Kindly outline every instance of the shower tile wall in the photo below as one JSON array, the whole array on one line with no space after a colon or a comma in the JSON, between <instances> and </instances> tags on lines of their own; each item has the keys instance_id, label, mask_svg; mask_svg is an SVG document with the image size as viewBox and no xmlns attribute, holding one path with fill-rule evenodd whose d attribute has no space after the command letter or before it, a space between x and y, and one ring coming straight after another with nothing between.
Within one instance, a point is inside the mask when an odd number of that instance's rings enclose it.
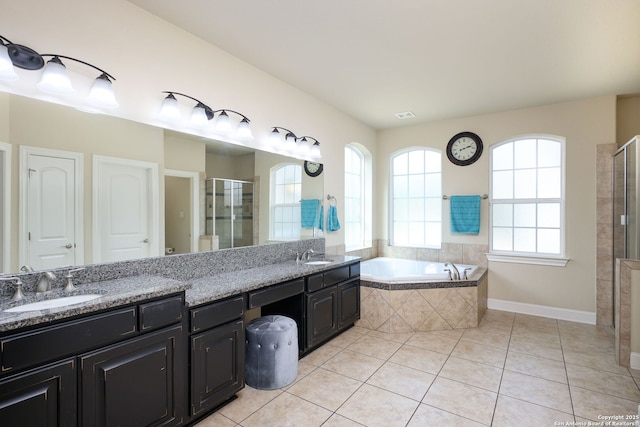
<instances>
[{"instance_id":1,"label":"shower tile wall","mask_svg":"<svg viewBox=\"0 0 640 427\"><path fill-rule=\"evenodd\" d=\"M613 272L614 268L613 249L613 223L612 219L613 209L613 155L617 149L617 144L603 144L597 146L597 225L597 244L596 277L597 291L596 319L597 325L606 326L611 326L613 322Z\"/></svg>"}]
</instances>

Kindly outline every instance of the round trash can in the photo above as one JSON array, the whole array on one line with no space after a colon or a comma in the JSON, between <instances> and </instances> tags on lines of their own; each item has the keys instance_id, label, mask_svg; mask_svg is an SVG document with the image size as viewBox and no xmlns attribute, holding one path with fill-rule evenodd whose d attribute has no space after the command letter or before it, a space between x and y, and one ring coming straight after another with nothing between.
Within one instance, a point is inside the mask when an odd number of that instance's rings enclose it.
<instances>
[{"instance_id":1,"label":"round trash can","mask_svg":"<svg viewBox=\"0 0 640 427\"><path fill-rule=\"evenodd\" d=\"M254 388L268 390L280 388L291 384L297 376L298 360L298 335L296 322L292 319L281 315L270 315L255 319L246 326L246 346L245 379L246 384Z\"/></svg>"}]
</instances>

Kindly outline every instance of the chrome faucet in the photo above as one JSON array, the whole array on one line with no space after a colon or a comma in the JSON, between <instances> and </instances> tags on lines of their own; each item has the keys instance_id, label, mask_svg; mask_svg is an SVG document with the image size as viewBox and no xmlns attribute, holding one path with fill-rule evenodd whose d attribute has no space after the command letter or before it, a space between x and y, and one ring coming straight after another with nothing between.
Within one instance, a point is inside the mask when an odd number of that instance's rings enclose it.
<instances>
[{"instance_id":1,"label":"chrome faucet","mask_svg":"<svg viewBox=\"0 0 640 427\"><path fill-rule=\"evenodd\" d=\"M311 253L312 254L316 252L312 249L310 248L302 252L302 254L297 255L296 261L297 263L307 260L305 261L309 261L311 257Z\"/></svg>"},{"instance_id":2,"label":"chrome faucet","mask_svg":"<svg viewBox=\"0 0 640 427\"><path fill-rule=\"evenodd\" d=\"M20 269L22 271L29 273L34 272L34 270L31 266L27 265L23 265Z\"/></svg>"},{"instance_id":3,"label":"chrome faucet","mask_svg":"<svg viewBox=\"0 0 640 427\"><path fill-rule=\"evenodd\" d=\"M460 273L457 267L452 263L447 262L444 267L449 266L454 270L452 271L447 269L447 270L444 271L449 271L451 278L451 273L453 273L452 281L453 280L460 280Z\"/></svg>"},{"instance_id":4,"label":"chrome faucet","mask_svg":"<svg viewBox=\"0 0 640 427\"><path fill-rule=\"evenodd\" d=\"M42 293L47 292L51 290L51 285L52 281L56 279L56 276L51 272L45 272L38 279L36 292L38 293Z\"/></svg>"}]
</instances>

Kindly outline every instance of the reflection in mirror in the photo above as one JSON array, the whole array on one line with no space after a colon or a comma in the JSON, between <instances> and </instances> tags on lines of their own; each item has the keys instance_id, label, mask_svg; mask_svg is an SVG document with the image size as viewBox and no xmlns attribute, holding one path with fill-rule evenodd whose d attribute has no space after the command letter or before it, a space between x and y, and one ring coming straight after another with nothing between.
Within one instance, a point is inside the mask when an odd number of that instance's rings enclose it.
<instances>
[{"instance_id":1,"label":"reflection in mirror","mask_svg":"<svg viewBox=\"0 0 640 427\"><path fill-rule=\"evenodd\" d=\"M46 186L29 206L36 206L44 199L53 207L67 195L60 190L65 174L72 173L75 177L72 185L74 221L75 235L70 241L55 242L56 250L74 252L76 261L60 261L69 264L98 262L96 245L104 241L96 220L100 211L97 202L105 190L99 180L95 159L120 160L156 165L157 189L152 188L147 216L157 215L157 221L148 221L152 228L138 238L139 242L150 245L149 254L185 253L212 249L214 237L207 234L205 182L207 178L241 181L253 184L253 206L242 206L243 211L251 209L252 230L242 233L251 235L250 244L262 244L274 241L270 228L271 183L270 178L273 168L281 164L292 163L302 165L302 161L275 154L168 130L119 118L82 112L72 108L0 92L0 201L0 220L3 246L0 250L1 272L19 272L21 266L31 264L45 268L54 268L60 265L33 262L29 257L29 216L33 213L49 222L48 227L59 226L69 219L67 215L47 216L49 212L25 211L22 207L28 197L30 169L39 169L27 161L27 152L44 155L48 163L67 158L74 158L73 172L64 172L64 167L57 167L45 182ZM322 176L313 178L302 174L302 198L323 199ZM114 233L128 234L133 223L122 220ZM300 238L318 237L316 230L302 229ZM126 212L129 205L138 201L133 199L121 204L119 212Z\"/></svg>"}]
</instances>

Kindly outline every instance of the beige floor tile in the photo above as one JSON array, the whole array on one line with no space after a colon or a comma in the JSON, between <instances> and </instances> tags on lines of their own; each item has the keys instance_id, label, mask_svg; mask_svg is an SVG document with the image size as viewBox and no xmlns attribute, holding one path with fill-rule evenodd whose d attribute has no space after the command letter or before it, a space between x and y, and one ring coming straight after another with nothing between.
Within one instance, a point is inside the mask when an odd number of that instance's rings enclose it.
<instances>
[{"instance_id":1,"label":"beige floor tile","mask_svg":"<svg viewBox=\"0 0 640 427\"><path fill-rule=\"evenodd\" d=\"M214 413L201 421L194 425L194 427L234 427L238 425L237 423L229 419L218 413Z\"/></svg>"},{"instance_id":2,"label":"beige floor tile","mask_svg":"<svg viewBox=\"0 0 640 427\"><path fill-rule=\"evenodd\" d=\"M585 352L579 350L569 349L565 349L564 354L565 362L568 364L590 367L596 369L609 372L620 375L629 375L628 369L621 366L616 362L615 355L609 353Z\"/></svg>"},{"instance_id":3,"label":"beige floor tile","mask_svg":"<svg viewBox=\"0 0 640 427\"><path fill-rule=\"evenodd\" d=\"M491 391L498 392L500 385L502 374L502 369L464 359L462 359L452 356L447 361L440 372L439 376Z\"/></svg>"},{"instance_id":4,"label":"beige floor tile","mask_svg":"<svg viewBox=\"0 0 640 427\"><path fill-rule=\"evenodd\" d=\"M311 353L306 355L302 360L315 366L320 366L330 359L343 350L343 348L336 346L334 346L328 343L315 350Z\"/></svg>"},{"instance_id":5,"label":"beige floor tile","mask_svg":"<svg viewBox=\"0 0 640 427\"><path fill-rule=\"evenodd\" d=\"M539 336L531 335L517 335L513 334L511 338L509 349L515 351L549 359L560 361L564 360L562 348L558 337L558 341L544 339Z\"/></svg>"},{"instance_id":6,"label":"beige floor tile","mask_svg":"<svg viewBox=\"0 0 640 427\"><path fill-rule=\"evenodd\" d=\"M369 335L364 335L346 348L349 350L357 352L384 360L388 360L402 345L401 343L386 340L386 339L379 338Z\"/></svg>"},{"instance_id":7,"label":"beige floor tile","mask_svg":"<svg viewBox=\"0 0 640 427\"><path fill-rule=\"evenodd\" d=\"M435 378L434 375L404 366L395 364L387 361L366 383L381 388L418 401L422 399Z\"/></svg>"},{"instance_id":8,"label":"beige floor tile","mask_svg":"<svg viewBox=\"0 0 640 427\"><path fill-rule=\"evenodd\" d=\"M346 376L353 379L364 382L376 371L380 368L384 362L383 360L348 350L344 350L333 358L322 365L323 368Z\"/></svg>"},{"instance_id":9,"label":"beige floor tile","mask_svg":"<svg viewBox=\"0 0 640 427\"><path fill-rule=\"evenodd\" d=\"M441 353L449 355L458 342L458 339L451 339L435 332L416 332L407 342L407 344L417 347Z\"/></svg>"},{"instance_id":10,"label":"beige floor tile","mask_svg":"<svg viewBox=\"0 0 640 427\"><path fill-rule=\"evenodd\" d=\"M491 423L496 400L498 394L444 378L438 377L430 388L422 403L426 404L487 425Z\"/></svg>"},{"instance_id":11,"label":"beige floor tile","mask_svg":"<svg viewBox=\"0 0 640 427\"><path fill-rule=\"evenodd\" d=\"M416 347L404 344L388 361L401 365L423 371L434 375L438 373L448 357L447 355Z\"/></svg>"},{"instance_id":12,"label":"beige floor tile","mask_svg":"<svg viewBox=\"0 0 640 427\"><path fill-rule=\"evenodd\" d=\"M524 353L513 351L508 351L505 368L509 370L558 382L567 383L567 376L564 362L540 357Z\"/></svg>"},{"instance_id":13,"label":"beige floor tile","mask_svg":"<svg viewBox=\"0 0 640 427\"><path fill-rule=\"evenodd\" d=\"M285 392L274 399L242 422L243 427L320 427L332 414L332 412L298 397Z\"/></svg>"},{"instance_id":14,"label":"beige floor tile","mask_svg":"<svg viewBox=\"0 0 640 427\"><path fill-rule=\"evenodd\" d=\"M451 355L457 357L473 361L490 365L495 367L502 368L504 365L506 357L506 350L496 348L461 340L457 345Z\"/></svg>"},{"instance_id":15,"label":"beige floor tile","mask_svg":"<svg viewBox=\"0 0 640 427\"><path fill-rule=\"evenodd\" d=\"M631 376L627 375L619 375L582 366L567 364L567 373L570 385L619 397L640 402L640 390Z\"/></svg>"},{"instance_id":16,"label":"beige floor tile","mask_svg":"<svg viewBox=\"0 0 640 427\"><path fill-rule=\"evenodd\" d=\"M337 413L349 419L370 427L395 427L393 426L404 427L408 423L415 410L419 404L419 402L406 398L382 389L365 384L341 407L338 409Z\"/></svg>"},{"instance_id":17,"label":"beige floor tile","mask_svg":"<svg viewBox=\"0 0 640 427\"><path fill-rule=\"evenodd\" d=\"M512 322L505 322L498 320L487 320L485 317L480 323L477 329L481 331L485 331L498 334L509 336L511 335L513 326Z\"/></svg>"},{"instance_id":18,"label":"beige floor tile","mask_svg":"<svg viewBox=\"0 0 640 427\"><path fill-rule=\"evenodd\" d=\"M253 413L284 392L280 389L274 390L259 390L246 386L246 387L236 394L238 398L219 410L220 413L226 417L238 423L241 422Z\"/></svg>"},{"instance_id":19,"label":"beige floor tile","mask_svg":"<svg viewBox=\"0 0 640 427\"><path fill-rule=\"evenodd\" d=\"M464 427L481 427L485 425L477 422L451 413L425 404L421 404L416 411L407 427L447 426Z\"/></svg>"},{"instance_id":20,"label":"beige floor tile","mask_svg":"<svg viewBox=\"0 0 640 427\"><path fill-rule=\"evenodd\" d=\"M397 333L393 333L378 331L369 331L367 335L399 343L403 344L414 334L413 332Z\"/></svg>"},{"instance_id":21,"label":"beige floor tile","mask_svg":"<svg viewBox=\"0 0 640 427\"><path fill-rule=\"evenodd\" d=\"M364 335L361 331L354 331L353 328L344 332L338 336L332 339L328 344L338 347L345 348L351 344L356 341Z\"/></svg>"},{"instance_id":22,"label":"beige floor tile","mask_svg":"<svg viewBox=\"0 0 640 427\"><path fill-rule=\"evenodd\" d=\"M509 323L513 324L515 317L515 313L511 312L492 309L488 309L484 315L483 320L490 320L499 321L505 323Z\"/></svg>"},{"instance_id":23,"label":"beige floor tile","mask_svg":"<svg viewBox=\"0 0 640 427\"><path fill-rule=\"evenodd\" d=\"M473 342L479 344L485 345L490 347L494 347L502 349L507 349L509 345L510 336L487 331L485 330L471 329L466 330L461 339L467 341Z\"/></svg>"},{"instance_id":24,"label":"beige floor tile","mask_svg":"<svg viewBox=\"0 0 640 427\"><path fill-rule=\"evenodd\" d=\"M639 379L640 379L640 370L633 369L629 369L629 371L634 378Z\"/></svg>"},{"instance_id":25,"label":"beige floor tile","mask_svg":"<svg viewBox=\"0 0 640 427\"><path fill-rule=\"evenodd\" d=\"M638 414L638 402L620 398L572 386L570 387L574 410L576 417L585 418L594 421L603 421L598 419L598 415L629 415Z\"/></svg>"},{"instance_id":26,"label":"beige floor tile","mask_svg":"<svg viewBox=\"0 0 640 427\"><path fill-rule=\"evenodd\" d=\"M522 374L505 369L500 388L500 394L512 397L549 408L568 413L572 413L571 399L568 385L540 378Z\"/></svg>"},{"instance_id":27,"label":"beige floor tile","mask_svg":"<svg viewBox=\"0 0 640 427\"><path fill-rule=\"evenodd\" d=\"M437 330L430 332L451 339L458 341L462 336L466 329L449 329L445 330Z\"/></svg>"},{"instance_id":28,"label":"beige floor tile","mask_svg":"<svg viewBox=\"0 0 640 427\"><path fill-rule=\"evenodd\" d=\"M503 395L499 395L493 420L492 427L509 427L525 425L528 426L554 426L557 421L565 424L569 421L574 421L573 415L513 398Z\"/></svg>"},{"instance_id":29,"label":"beige floor tile","mask_svg":"<svg viewBox=\"0 0 640 427\"><path fill-rule=\"evenodd\" d=\"M334 413L321 427L362 427L362 424L358 423L340 415Z\"/></svg>"},{"instance_id":30,"label":"beige floor tile","mask_svg":"<svg viewBox=\"0 0 640 427\"><path fill-rule=\"evenodd\" d=\"M282 388L282 390L287 390L316 369L316 366L309 363L303 359L298 362L298 370L296 379L292 383L287 386Z\"/></svg>"},{"instance_id":31,"label":"beige floor tile","mask_svg":"<svg viewBox=\"0 0 640 427\"><path fill-rule=\"evenodd\" d=\"M589 336L573 335L561 335L562 346L566 349L579 349L583 352L598 352L614 354L615 353L614 342L614 338L600 335Z\"/></svg>"},{"instance_id":32,"label":"beige floor tile","mask_svg":"<svg viewBox=\"0 0 640 427\"><path fill-rule=\"evenodd\" d=\"M288 389L288 393L295 395L332 411L334 411L350 397L362 384L361 382L322 368L318 368L309 375L301 380L295 385Z\"/></svg>"}]
</instances>

